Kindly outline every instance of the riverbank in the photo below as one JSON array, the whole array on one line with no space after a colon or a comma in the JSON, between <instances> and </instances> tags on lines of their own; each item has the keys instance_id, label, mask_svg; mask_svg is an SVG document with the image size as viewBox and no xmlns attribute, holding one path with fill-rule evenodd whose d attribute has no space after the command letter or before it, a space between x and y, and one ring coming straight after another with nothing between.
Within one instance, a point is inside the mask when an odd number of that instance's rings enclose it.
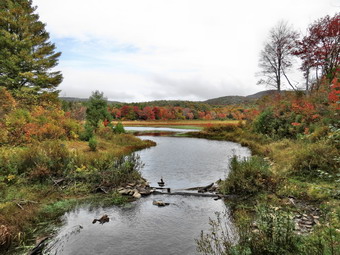
<instances>
[{"instance_id":1,"label":"riverbank","mask_svg":"<svg viewBox=\"0 0 340 255\"><path fill-rule=\"evenodd\" d=\"M105 192L104 196L99 199L106 203L117 204L128 201L117 192L115 189L130 182L141 180L140 169L142 162L131 152L156 145L152 141L140 139L130 134L118 134L106 139L98 137L96 151L91 150L87 142L77 140L71 141L47 141L20 147L1 147L1 161L2 166L6 163L8 167L16 168L19 174L23 168L23 174L9 175L1 183L0 224L0 242L3 252L11 247L9 253L15 253L15 247L26 250L33 246L39 232L56 219L80 201L97 197L96 192ZM49 232L46 228L40 235Z\"/></svg>"},{"instance_id":2,"label":"riverbank","mask_svg":"<svg viewBox=\"0 0 340 255\"><path fill-rule=\"evenodd\" d=\"M290 250L296 254L338 254L339 249L340 227L339 177L335 172L340 163L335 160L339 154L334 145L329 141L325 141L322 137L310 136L303 139L271 139L267 136L254 133L250 127L242 125L207 127L204 131L190 134L191 136L200 138L233 141L249 147L254 155L249 160L234 159L231 164L231 172L228 178L220 183L220 189L225 194L237 194L243 196L237 203L227 202L232 209L233 218L240 234L239 245L222 245L224 236L218 237L224 250L232 251L238 249L244 252L255 249L262 252L273 251L285 254ZM212 244L214 238L212 232L201 238L198 243L203 252L207 247L208 242ZM315 167L322 169L327 169L329 173L318 171L316 176L311 173ZM287 237L286 242L278 237L284 235ZM219 224L218 217L214 223ZM306 167L309 171L305 172Z\"/></svg>"}]
</instances>

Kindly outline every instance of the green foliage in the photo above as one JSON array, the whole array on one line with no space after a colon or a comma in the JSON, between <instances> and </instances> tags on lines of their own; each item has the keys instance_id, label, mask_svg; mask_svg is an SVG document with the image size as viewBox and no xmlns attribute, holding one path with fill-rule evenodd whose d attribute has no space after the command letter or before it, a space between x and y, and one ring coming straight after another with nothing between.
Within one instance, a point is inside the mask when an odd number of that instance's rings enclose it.
<instances>
[{"instance_id":1,"label":"green foliage","mask_svg":"<svg viewBox=\"0 0 340 255\"><path fill-rule=\"evenodd\" d=\"M100 91L95 91L89 99L88 103L87 101L86 120L87 124L94 130L96 130L99 126L99 122L102 121L108 120L109 121L111 120L111 116L108 112L107 107L107 100L104 98L103 93L98 92Z\"/></svg>"},{"instance_id":2,"label":"green foliage","mask_svg":"<svg viewBox=\"0 0 340 255\"><path fill-rule=\"evenodd\" d=\"M83 157L79 156L75 161L74 164L79 166L75 170L70 172L68 176L72 181L78 182L91 183L96 186L100 185L101 186L110 188L117 187L123 183L126 183L140 179L140 170L143 165L138 155L132 154L128 156L124 156L116 158L109 154L100 154L93 157Z\"/></svg>"},{"instance_id":3,"label":"green foliage","mask_svg":"<svg viewBox=\"0 0 340 255\"><path fill-rule=\"evenodd\" d=\"M311 144L307 144L298 151L295 152L295 156L291 164L291 172L292 174L304 177L315 177L324 178L327 176L331 176L331 179L335 179L337 174L339 174L340 163L337 159L339 156L339 152L336 148L325 141L321 141L316 143Z\"/></svg>"},{"instance_id":4,"label":"green foliage","mask_svg":"<svg viewBox=\"0 0 340 255\"><path fill-rule=\"evenodd\" d=\"M39 20L39 16L35 12L37 8L32 6L32 1L28 0L14 1L12 0L0 1L0 83L10 90L17 89L24 87L33 87L39 89L53 89L59 85L62 80L62 76L60 72L50 70L56 66L61 53L55 51L55 45L49 41L49 35L45 29L45 25Z\"/></svg>"},{"instance_id":5,"label":"green foliage","mask_svg":"<svg viewBox=\"0 0 340 255\"><path fill-rule=\"evenodd\" d=\"M264 206L256 206L255 217L252 221L250 218L242 219L237 230L232 229L228 223L230 220L227 214L216 213L216 219L210 219L209 223L211 228L209 232L205 233L202 231L200 238L196 240L198 253L209 255L263 255L261 254L273 255L279 254L286 255L337 255L340 247L339 242L340 234L336 228L338 220L334 216L327 227L322 227L316 228L314 232L303 236L296 233L292 215L281 208Z\"/></svg>"},{"instance_id":6,"label":"green foliage","mask_svg":"<svg viewBox=\"0 0 340 255\"><path fill-rule=\"evenodd\" d=\"M114 128L114 132L117 134L121 134L126 132L125 131L123 124L120 122L118 122Z\"/></svg>"},{"instance_id":7,"label":"green foliage","mask_svg":"<svg viewBox=\"0 0 340 255\"><path fill-rule=\"evenodd\" d=\"M275 117L273 112L272 109L269 108L265 110L254 120L253 124L254 130L254 131L260 133L268 135L271 135L275 133L275 131L277 131L280 126L280 124L277 118Z\"/></svg>"},{"instance_id":8,"label":"green foliage","mask_svg":"<svg viewBox=\"0 0 340 255\"><path fill-rule=\"evenodd\" d=\"M80 134L80 139L83 141L88 141L93 137L94 133L93 127L91 126L87 123L85 123L83 131Z\"/></svg>"},{"instance_id":9,"label":"green foliage","mask_svg":"<svg viewBox=\"0 0 340 255\"><path fill-rule=\"evenodd\" d=\"M251 157L247 159L240 160L235 156L233 156L230 162L230 172L228 178L219 185L222 192L226 194L238 194L243 195L254 194L267 191L274 191L277 185L277 181L269 169L269 164L263 158L256 156Z\"/></svg>"},{"instance_id":10,"label":"green foliage","mask_svg":"<svg viewBox=\"0 0 340 255\"><path fill-rule=\"evenodd\" d=\"M52 218L54 218L60 216L66 212L67 211L72 209L77 202L77 200L75 199L69 199L65 200L61 200L54 203L49 204L45 205L40 209L39 213L39 217L40 217L43 219L47 217Z\"/></svg>"},{"instance_id":11,"label":"green foliage","mask_svg":"<svg viewBox=\"0 0 340 255\"><path fill-rule=\"evenodd\" d=\"M226 226L226 219L227 215L222 216L218 212L216 220L209 219L211 228L209 233L204 234L202 231L200 239L196 240L197 244L197 249L201 254L222 255L244 255L249 254L260 255L265 254L269 255L284 254L298 254L302 238L294 233L294 225L290 215L283 211L272 208L264 207L256 207L256 218L252 224L248 219L243 221L238 229L239 238L234 238L237 236L236 231L232 231L229 226Z\"/></svg>"},{"instance_id":12,"label":"green foliage","mask_svg":"<svg viewBox=\"0 0 340 255\"><path fill-rule=\"evenodd\" d=\"M89 140L88 146L89 145L91 151L97 151L98 142L96 138L95 137L91 137Z\"/></svg>"},{"instance_id":13,"label":"green foliage","mask_svg":"<svg viewBox=\"0 0 340 255\"><path fill-rule=\"evenodd\" d=\"M68 169L69 165L72 161L72 156L64 144L57 141L48 141L43 143L38 144L34 144L28 147L20 156L21 161L18 168L18 174L26 174L30 180L43 182L44 181L51 177L59 177L64 176Z\"/></svg>"},{"instance_id":14,"label":"green foliage","mask_svg":"<svg viewBox=\"0 0 340 255\"><path fill-rule=\"evenodd\" d=\"M228 123L226 124L220 125L216 125L204 128L204 131L209 132L233 132L237 130L238 128L242 127L242 124L238 123L239 124Z\"/></svg>"}]
</instances>

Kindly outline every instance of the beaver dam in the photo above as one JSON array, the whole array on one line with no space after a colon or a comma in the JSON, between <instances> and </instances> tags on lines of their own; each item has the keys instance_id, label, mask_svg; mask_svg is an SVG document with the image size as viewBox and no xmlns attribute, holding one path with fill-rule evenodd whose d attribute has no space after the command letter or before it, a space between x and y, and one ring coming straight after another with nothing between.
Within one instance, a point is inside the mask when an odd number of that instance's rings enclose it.
<instances>
[{"instance_id":1,"label":"beaver dam","mask_svg":"<svg viewBox=\"0 0 340 255\"><path fill-rule=\"evenodd\" d=\"M236 155L243 157L250 155L250 151L238 144L230 142L181 137L151 136L144 136L141 138L153 140L157 143L157 146L140 151L139 154L145 166L142 170L143 177L149 181L151 187L158 187L158 183L162 177L165 183L165 188L171 187L171 194L166 194L168 190L160 190L149 196L143 197L123 207L114 206L103 208L94 207L89 204L78 207L63 216L63 224L58 231L45 252L49 254L127 254L131 255L154 254L163 255L176 254L197 254L195 239L199 238L201 230L209 230L209 217L213 218L216 212L229 211L223 201L208 193L199 193L194 190L185 190L191 187L202 187L226 177L228 173L228 163L231 156ZM92 224L94 219L99 219L104 215L109 216L109 221L103 224ZM168 206L155 206L154 201L164 201ZM231 229L233 223L227 222ZM200 194L199 196L190 193Z\"/></svg>"}]
</instances>

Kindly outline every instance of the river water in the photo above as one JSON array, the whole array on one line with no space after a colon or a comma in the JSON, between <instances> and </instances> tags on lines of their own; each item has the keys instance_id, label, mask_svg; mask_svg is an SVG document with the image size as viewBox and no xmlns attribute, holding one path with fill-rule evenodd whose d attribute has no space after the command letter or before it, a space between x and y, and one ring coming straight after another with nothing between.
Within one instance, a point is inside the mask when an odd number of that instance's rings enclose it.
<instances>
[{"instance_id":1,"label":"river water","mask_svg":"<svg viewBox=\"0 0 340 255\"><path fill-rule=\"evenodd\" d=\"M177 196L161 195L152 195L140 199L124 207L116 206L101 208L84 205L76 208L63 216L63 223L46 252L48 254L84 255L88 254L147 255L183 255L197 254L195 239L199 238L201 230L209 230L209 217L214 218L215 212L229 212L222 200L216 201L208 197ZM142 138L153 140L157 143L157 146L143 150L138 153L145 165L141 174L150 182L152 186L156 186L157 182L162 177L168 187L174 191L197 186L204 186L227 176L229 159L233 155L244 157L250 155L250 151L236 143L184 137L143 136ZM93 218L98 218L105 214L109 215L110 222L103 224L92 224ZM153 200L162 200L171 204L165 207L157 207L152 204ZM228 222L231 228L233 223Z\"/></svg>"}]
</instances>

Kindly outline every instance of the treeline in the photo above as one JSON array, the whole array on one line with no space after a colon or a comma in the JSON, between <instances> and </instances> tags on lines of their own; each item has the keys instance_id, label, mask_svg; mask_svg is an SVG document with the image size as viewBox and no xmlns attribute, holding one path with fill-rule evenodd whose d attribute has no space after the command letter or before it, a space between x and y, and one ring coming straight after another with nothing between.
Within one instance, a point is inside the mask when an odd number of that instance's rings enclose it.
<instances>
[{"instance_id":1,"label":"treeline","mask_svg":"<svg viewBox=\"0 0 340 255\"><path fill-rule=\"evenodd\" d=\"M214 107L204 104L197 103L183 102L179 106L169 105L164 101L156 101L155 105L148 103L120 104L108 104L108 111L110 116L106 121L115 120L247 120L251 119L258 114L258 112L255 107L251 106L233 105ZM69 102L63 101L63 110L73 118L80 120L84 120L86 115L86 110L88 106L88 102ZM162 102L158 105L157 102ZM158 106L163 105L165 106Z\"/></svg>"}]
</instances>

